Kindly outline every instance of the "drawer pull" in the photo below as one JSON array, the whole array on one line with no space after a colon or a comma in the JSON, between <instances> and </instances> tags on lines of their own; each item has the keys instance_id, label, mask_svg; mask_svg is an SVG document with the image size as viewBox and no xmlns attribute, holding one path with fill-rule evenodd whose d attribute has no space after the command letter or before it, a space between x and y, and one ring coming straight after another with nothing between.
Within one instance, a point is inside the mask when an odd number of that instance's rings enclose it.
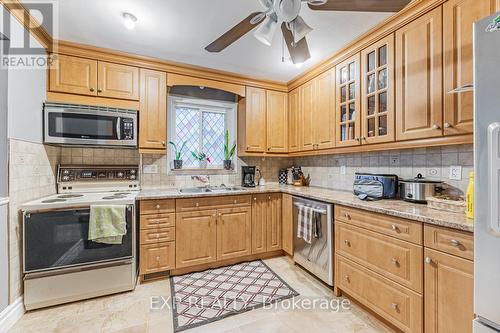
<instances>
[{"instance_id":1,"label":"drawer pull","mask_svg":"<svg viewBox=\"0 0 500 333\"><path fill-rule=\"evenodd\" d=\"M397 258L393 257L392 259L391 257L391 263L396 266L399 266L399 262Z\"/></svg>"},{"instance_id":2,"label":"drawer pull","mask_svg":"<svg viewBox=\"0 0 500 333\"><path fill-rule=\"evenodd\" d=\"M430 257L426 257L425 259L425 263L427 264L431 264L432 263L432 259Z\"/></svg>"},{"instance_id":3,"label":"drawer pull","mask_svg":"<svg viewBox=\"0 0 500 333\"><path fill-rule=\"evenodd\" d=\"M268 200L271 200L271 196L268 196Z\"/></svg>"},{"instance_id":4,"label":"drawer pull","mask_svg":"<svg viewBox=\"0 0 500 333\"><path fill-rule=\"evenodd\" d=\"M159 239L160 239L160 234L156 234L156 238Z\"/></svg>"},{"instance_id":5,"label":"drawer pull","mask_svg":"<svg viewBox=\"0 0 500 333\"><path fill-rule=\"evenodd\" d=\"M392 224L391 227L392 230L399 233L400 231L398 226L394 224Z\"/></svg>"},{"instance_id":6,"label":"drawer pull","mask_svg":"<svg viewBox=\"0 0 500 333\"><path fill-rule=\"evenodd\" d=\"M156 205L156 209L160 209L161 206L158 204Z\"/></svg>"},{"instance_id":7,"label":"drawer pull","mask_svg":"<svg viewBox=\"0 0 500 333\"><path fill-rule=\"evenodd\" d=\"M239 201L235 200L233 202L234 204L238 204L236 203Z\"/></svg>"},{"instance_id":8,"label":"drawer pull","mask_svg":"<svg viewBox=\"0 0 500 333\"><path fill-rule=\"evenodd\" d=\"M157 256L156 259L157 262L161 261L160 260L160 256Z\"/></svg>"},{"instance_id":9,"label":"drawer pull","mask_svg":"<svg viewBox=\"0 0 500 333\"><path fill-rule=\"evenodd\" d=\"M455 239L452 239L449 241L450 245L451 245L455 247L457 247L461 246L461 245L460 241L459 241Z\"/></svg>"},{"instance_id":10,"label":"drawer pull","mask_svg":"<svg viewBox=\"0 0 500 333\"><path fill-rule=\"evenodd\" d=\"M351 220L351 215L349 213L345 213L344 215L346 219Z\"/></svg>"},{"instance_id":11,"label":"drawer pull","mask_svg":"<svg viewBox=\"0 0 500 333\"><path fill-rule=\"evenodd\" d=\"M199 207L199 203L197 201L195 204L196 207Z\"/></svg>"},{"instance_id":12,"label":"drawer pull","mask_svg":"<svg viewBox=\"0 0 500 333\"><path fill-rule=\"evenodd\" d=\"M344 276L345 281L350 282L350 277L347 275Z\"/></svg>"},{"instance_id":13,"label":"drawer pull","mask_svg":"<svg viewBox=\"0 0 500 333\"><path fill-rule=\"evenodd\" d=\"M391 303L391 308L395 310L398 310L398 304L396 303Z\"/></svg>"},{"instance_id":14,"label":"drawer pull","mask_svg":"<svg viewBox=\"0 0 500 333\"><path fill-rule=\"evenodd\" d=\"M344 240L345 245L348 245L346 246L351 247L351 242L348 240Z\"/></svg>"}]
</instances>

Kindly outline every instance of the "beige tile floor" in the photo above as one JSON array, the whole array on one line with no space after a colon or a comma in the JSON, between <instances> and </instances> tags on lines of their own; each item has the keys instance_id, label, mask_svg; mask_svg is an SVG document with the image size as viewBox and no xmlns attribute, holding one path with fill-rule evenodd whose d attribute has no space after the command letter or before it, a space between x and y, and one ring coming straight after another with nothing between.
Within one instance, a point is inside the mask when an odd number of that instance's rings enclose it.
<instances>
[{"instance_id":1,"label":"beige tile floor","mask_svg":"<svg viewBox=\"0 0 500 333\"><path fill-rule=\"evenodd\" d=\"M171 310L150 310L151 296L170 296L170 288L168 280L164 280L140 285L132 292L74 303L26 313L10 332L14 333L47 332L83 332L87 333L100 332L126 333L139 332L154 332L169 333L173 332L173 322ZM258 309L229 317L220 321L185 331L191 333L294 333L299 332L314 333L318 332L339 333L362 333L389 332L377 320L352 303L349 309L336 312L323 310ZM266 264L285 280L300 294L299 298L324 298L330 300L336 300L331 290L284 257L265 260Z\"/></svg>"}]
</instances>

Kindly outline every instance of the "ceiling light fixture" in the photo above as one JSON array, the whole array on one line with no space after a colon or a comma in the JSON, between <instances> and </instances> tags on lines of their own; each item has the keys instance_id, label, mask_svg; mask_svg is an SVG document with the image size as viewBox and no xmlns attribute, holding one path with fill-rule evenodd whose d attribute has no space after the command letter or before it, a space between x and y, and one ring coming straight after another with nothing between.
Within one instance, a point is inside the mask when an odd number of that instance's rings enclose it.
<instances>
[{"instance_id":1,"label":"ceiling light fixture","mask_svg":"<svg viewBox=\"0 0 500 333\"><path fill-rule=\"evenodd\" d=\"M293 21L289 23L290 27L288 28L292 31L294 39L294 43L297 43L313 30L310 26L308 26L301 16L297 16Z\"/></svg>"},{"instance_id":2,"label":"ceiling light fixture","mask_svg":"<svg viewBox=\"0 0 500 333\"><path fill-rule=\"evenodd\" d=\"M126 12L125 12L122 14L123 18L125 27L130 30L134 29L137 21L137 17L130 13Z\"/></svg>"},{"instance_id":3,"label":"ceiling light fixture","mask_svg":"<svg viewBox=\"0 0 500 333\"><path fill-rule=\"evenodd\" d=\"M268 46L271 46L273 38L277 28L277 21L271 16L267 16L264 21L257 29L254 33L255 38L264 44Z\"/></svg>"},{"instance_id":4,"label":"ceiling light fixture","mask_svg":"<svg viewBox=\"0 0 500 333\"><path fill-rule=\"evenodd\" d=\"M329 1L325 0L308 0L307 3L314 6L318 6L326 4Z\"/></svg>"}]
</instances>

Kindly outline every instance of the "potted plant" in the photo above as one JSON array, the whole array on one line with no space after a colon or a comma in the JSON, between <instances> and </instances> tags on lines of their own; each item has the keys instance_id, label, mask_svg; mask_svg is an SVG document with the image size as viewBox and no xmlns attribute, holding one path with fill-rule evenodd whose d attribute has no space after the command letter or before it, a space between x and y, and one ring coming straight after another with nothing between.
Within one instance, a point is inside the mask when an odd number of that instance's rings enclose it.
<instances>
[{"instance_id":1,"label":"potted plant","mask_svg":"<svg viewBox=\"0 0 500 333\"><path fill-rule=\"evenodd\" d=\"M192 155L195 159L199 161L199 168L202 169L206 169L209 162L211 162L210 158L205 154L207 153L200 152L196 153L198 152L191 151Z\"/></svg>"},{"instance_id":2,"label":"potted plant","mask_svg":"<svg viewBox=\"0 0 500 333\"><path fill-rule=\"evenodd\" d=\"M173 141L169 141L169 144L174 148L175 154L174 165L174 169L182 169L183 162L181 158L182 152L187 142L185 140L178 150L178 148L177 146Z\"/></svg>"},{"instance_id":3,"label":"potted plant","mask_svg":"<svg viewBox=\"0 0 500 333\"><path fill-rule=\"evenodd\" d=\"M226 170L231 170L232 168L232 157L234 156L236 147L236 143L231 147L233 148L229 148L229 132L230 131L226 130L225 137L224 150L224 154L225 158L223 162L224 168Z\"/></svg>"}]
</instances>

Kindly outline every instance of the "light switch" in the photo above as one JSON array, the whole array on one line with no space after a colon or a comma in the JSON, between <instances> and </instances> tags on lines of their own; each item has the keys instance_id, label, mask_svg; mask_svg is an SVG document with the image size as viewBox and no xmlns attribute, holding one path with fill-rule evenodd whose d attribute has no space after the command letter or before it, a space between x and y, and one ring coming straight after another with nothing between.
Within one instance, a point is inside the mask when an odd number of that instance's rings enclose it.
<instances>
[{"instance_id":1,"label":"light switch","mask_svg":"<svg viewBox=\"0 0 500 333\"><path fill-rule=\"evenodd\" d=\"M450 180L462 180L462 167L460 166L450 166L450 170L449 177Z\"/></svg>"},{"instance_id":2,"label":"light switch","mask_svg":"<svg viewBox=\"0 0 500 333\"><path fill-rule=\"evenodd\" d=\"M158 166L156 165L143 165L143 173L146 174L157 174L158 172Z\"/></svg>"},{"instance_id":3,"label":"light switch","mask_svg":"<svg viewBox=\"0 0 500 333\"><path fill-rule=\"evenodd\" d=\"M341 166L340 169L340 174L342 175L346 175L346 166Z\"/></svg>"}]
</instances>

